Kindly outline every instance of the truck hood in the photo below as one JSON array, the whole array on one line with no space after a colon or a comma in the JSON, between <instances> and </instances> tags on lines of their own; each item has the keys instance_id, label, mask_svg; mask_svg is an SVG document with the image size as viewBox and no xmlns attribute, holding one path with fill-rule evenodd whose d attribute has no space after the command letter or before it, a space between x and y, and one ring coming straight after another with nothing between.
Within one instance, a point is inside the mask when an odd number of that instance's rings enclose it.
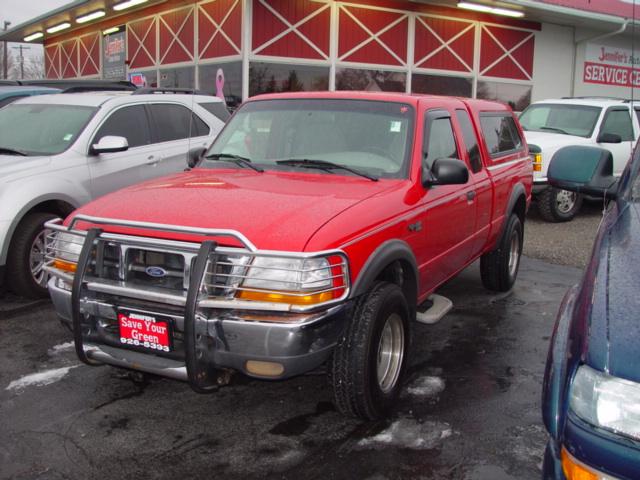
<instances>
[{"instance_id":1,"label":"truck hood","mask_svg":"<svg viewBox=\"0 0 640 480\"><path fill-rule=\"evenodd\" d=\"M50 162L50 157L46 156L37 156L27 157L11 155L0 155L0 182L8 181L23 176L27 173L37 173Z\"/></svg>"},{"instance_id":2,"label":"truck hood","mask_svg":"<svg viewBox=\"0 0 640 480\"><path fill-rule=\"evenodd\" d=\"M227 229L240 232L259 249L302 251L314 233L333 218L356 204L397 184L398 180L382 180L375 182L364 178L339 175L273 171L259 173L249 170L218 170L196 169L190 172L165 177L123 189L100 198L77 210L67 222L76 214L107 218L204 228ZM148 231L135 231L105 226L108 231L151 235ZM189 239L182 236L162 233L162 238Z\"/></svg>"},{"instance_id":3,"label":"truck hood","mask_svg":"<svg viewBox=\"0 0 640 480\"><path fill-rule=\"evenodd\" d=\"M587 144L591 143L591 139L583 137L550 132L530 131L525 131L525 137L528 144L536 145L542 149L544 156L547 150L551 149L556 150L564 146L580 144Z\"/></svg>"},{"instance_id":4,"label":"truck hood","mask_svg":"<svg viewBox=\"0 0 640 480\"><path fill-rule=\"evenodd\" d=\"M598 250L597 260L598 264L593 277L592 307L589 315L585 338L586 362L594 368L603 371L607 371L612 375L640 383L640 369L638 365L640 346L640 321L637 314L640 309L640 297L637 291L640 278L640 211L636 204L627 204L611 224L604 230Z\"/></svg>"}]
</instances>

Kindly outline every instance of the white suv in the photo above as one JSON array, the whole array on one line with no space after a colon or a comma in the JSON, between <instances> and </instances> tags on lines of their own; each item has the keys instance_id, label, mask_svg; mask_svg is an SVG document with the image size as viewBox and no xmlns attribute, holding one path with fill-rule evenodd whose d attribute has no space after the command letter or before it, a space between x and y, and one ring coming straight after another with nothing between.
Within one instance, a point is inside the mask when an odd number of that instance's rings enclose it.
<instances>
[{"instance_id":1,"label":"white suv","mask_svg":"<svg viewBox=\"0 0 640 480\"><path fill-rule=\"evenodd\" d=\"M525 136L534 162L534 187L533 194L537 201L539 211L543 219L552 222L570 221L577 213L582 203L582 197L578 194L550 187L547 182L547 171L551 159L557 150L567 145L592 145L607 149L612 152L614 163L614 175L619 176L627 163L640 132L638 117L640 113L640 104L632 105L629 101L606 98L582 97L568 99L546 100L533 103L522 112L519 119L525 132Z\"/></svg>"},{"instance_id":2,"label":"white suv","mask_svg":"<svg viewBox=\"0 0 640 480\"><path fill-rule=\"evenodd\" d=\"M189 150L209 146L222 128L228 114L220 98L204 95L125 92L109 92L45 95L23 99L0 109L0 277L17 294L32 297L46 296L46 274L42 269L44 262L44 223L52 218L65 216L78 207L99 196L132 184L182 170L186 167Z\"/></svg>"}]
</instances>

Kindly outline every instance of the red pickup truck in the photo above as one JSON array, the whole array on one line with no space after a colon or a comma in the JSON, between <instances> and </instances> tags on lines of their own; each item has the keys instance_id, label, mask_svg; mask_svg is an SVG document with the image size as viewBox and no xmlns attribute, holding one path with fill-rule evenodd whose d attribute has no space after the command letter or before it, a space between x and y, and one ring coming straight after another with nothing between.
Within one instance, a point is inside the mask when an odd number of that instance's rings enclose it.
<instances>
[{"instance_id":1,"label":"red pickup truck","mask_svg":"<svg viewBox=\"0 0 640 480\"><path fill-rule=\"evenodd\" d=\"M516 279L523 242L523 228L532 188L532 167L523 133L511 110L501 104L487 101L386 93L320 92L267 95L250 99L235 114L207 151L193 152L188 171L111 193L77 210L63 222L52 221L48 252L49 289L59 315L73 328L77 356L89 365L106 364L187 381L198 393L214 390L237 371L261 379L284 379L326 366L337 406L343 413L369 419L387 414L401 389L414 321L432 322L443 316L452 304L433 291L480 257L482 284L494 291L508 291Z\"/></svg>"}]
</instances>

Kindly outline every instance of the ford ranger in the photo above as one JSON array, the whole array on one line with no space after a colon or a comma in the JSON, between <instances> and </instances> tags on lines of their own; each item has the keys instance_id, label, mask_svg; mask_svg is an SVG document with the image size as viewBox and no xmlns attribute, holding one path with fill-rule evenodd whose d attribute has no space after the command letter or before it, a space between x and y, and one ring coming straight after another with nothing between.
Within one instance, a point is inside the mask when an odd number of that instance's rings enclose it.
<instances>
[{"instance_id":1,"label":"ford ranger","mask_svg":"<svg viewBox=\"0 0 640 480\"><path fill-rule=\"evenodd\" d=\"M195 153L188 171L120 190L82 207L64 220L49 221L48 264L50 293L60 317L72 327L77 355L88 365L108 365L187 381L196 392L208 392L227 382L232 371L267 380L285 379L326 366L338 410L365 419L381 418L390 410L401 388L410 345L413 321L436 322L452 306L450 301L433 293L441 285L480 257L482 283L492 291L509 291L516 279L523 242L523 227L532 189L532 167L523 133L511 110L499 103L432 96L344 92L270 94L250 99L236 112L209 150Z\"/></svg>"}]
</instances>

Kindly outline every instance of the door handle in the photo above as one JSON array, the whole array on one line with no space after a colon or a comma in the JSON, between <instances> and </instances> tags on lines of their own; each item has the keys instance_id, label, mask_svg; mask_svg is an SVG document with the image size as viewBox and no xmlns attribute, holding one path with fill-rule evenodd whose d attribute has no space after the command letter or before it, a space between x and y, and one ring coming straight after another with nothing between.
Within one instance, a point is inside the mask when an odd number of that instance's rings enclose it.
<instances>
[{"instance_id":1,"label":"door handle","mask_svg":"<svg viewBox=\"0 0 640 480\"><path fill-rule=\"evenodd\" d=\"M158 163L159 157L158 159L155 155L151 155L147 157L146 165L154 165Z\"/></svg>"},{"instance_id":2,"label":"door handle","mask_svg":"<svg viewBox=\"0 0 640 480\"><path fill-rule=\"evenodd\" d=\"M466 195L468 201L470 201L470 202L474 200L476 196L476 191L468 191Z\"/></svg>"}]
</instances>

